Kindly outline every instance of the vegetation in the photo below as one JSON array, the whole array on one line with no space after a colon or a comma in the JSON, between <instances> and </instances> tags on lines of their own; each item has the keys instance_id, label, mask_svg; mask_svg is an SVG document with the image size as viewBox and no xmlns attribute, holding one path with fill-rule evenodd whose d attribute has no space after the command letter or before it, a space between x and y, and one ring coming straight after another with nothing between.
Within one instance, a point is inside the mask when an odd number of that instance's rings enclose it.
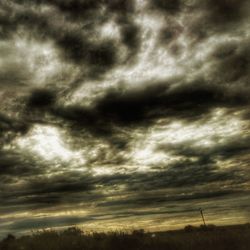
<instances>
[{"instance_id":1,"label":"vegetation","mask_svg":"<svg viewBox=\"0 0 250 250\"><path fill-rule=\"evenodd\" d=\"M136 230L130 233L119 232L101 233L92 233L87 234L75 227L62 231L46 230L34 233L32 235L16 238L12 235L8 235L0 244L0 249L3 250L212 250L250 250L250 228L249 224L243 225L222 227L208 226L195 227L191 226L187 226L182 230L153 233L146 233L142 230Z\"/></svg>"}]
</instances>

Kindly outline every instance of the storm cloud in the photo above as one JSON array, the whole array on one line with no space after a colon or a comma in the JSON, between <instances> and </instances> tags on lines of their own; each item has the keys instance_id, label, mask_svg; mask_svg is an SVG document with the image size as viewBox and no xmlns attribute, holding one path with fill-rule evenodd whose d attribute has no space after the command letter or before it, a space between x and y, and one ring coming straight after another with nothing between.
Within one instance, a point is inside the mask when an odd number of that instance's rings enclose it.
<instances>
[{"instance_id":1,"label":"storm cloud","mask_svg":"<svg viewBox=\"0 0 250 250\"><path fill-rule=\"evenodd\" d=\"M180 227L185 223L199 224L198 209L204 207L209 222L217 224L249 222L250 177L249 172L250 133L249 126L250 91L249 2L245 0L166 1L136 0L73 0L69 1L49 0L3 0L0 4L0 164L0 210L1 236L9 232L24 233L30 230L51 227L58 228L73 225L84 225L85 229L100 230L144 227L149 230L161 230Z\"/></svg>"}]
</instances>

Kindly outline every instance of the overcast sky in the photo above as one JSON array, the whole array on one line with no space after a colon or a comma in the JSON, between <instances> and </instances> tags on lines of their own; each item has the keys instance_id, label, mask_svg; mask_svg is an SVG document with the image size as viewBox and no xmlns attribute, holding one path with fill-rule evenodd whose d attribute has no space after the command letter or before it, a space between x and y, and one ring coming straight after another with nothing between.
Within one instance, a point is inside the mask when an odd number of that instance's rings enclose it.
<instances>
[{"instance_id":1,"label":"overcast sky","mask_svg":"<svg viewBox=\"0 0 250 250\"><path fill-rule=\"evenodd\" d=\"M248 0L92 0L0 0L0 236L8 232L23 233L42 228L78 225L87 230L106 230L140 228L148 230L162 230L178 228L188 224L202 224L198 208L203 207L207 223L228 224L249 222L250 216L250 84L250 4Z\"/></svg>"}]
</instances>

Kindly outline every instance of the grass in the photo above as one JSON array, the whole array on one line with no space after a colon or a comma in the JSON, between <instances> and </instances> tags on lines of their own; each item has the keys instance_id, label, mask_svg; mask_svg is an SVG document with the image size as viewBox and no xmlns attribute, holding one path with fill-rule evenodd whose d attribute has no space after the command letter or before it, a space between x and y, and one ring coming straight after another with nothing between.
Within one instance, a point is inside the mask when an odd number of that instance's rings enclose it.
<instances>
[{"instance_id":1,"label":"grass","mask_svg":"<svg viewBox=\"0 0 250 250\"><path fill-rule=\"evenodd\" d=\"M228 226L221 227L209 226L205 227L203 226L199 227L187 226L182 230L154 233L146 233L142 230L136 230L130 233L119 232L101 233L95 233L87 234L75 227L69 228L63 231L46 230L33 233L32 235L16 238L12 235L9 235L0 242L0 249L3 250L250 250L250 227L249 223L244 225Z\"/></svg>"}]
</instances>

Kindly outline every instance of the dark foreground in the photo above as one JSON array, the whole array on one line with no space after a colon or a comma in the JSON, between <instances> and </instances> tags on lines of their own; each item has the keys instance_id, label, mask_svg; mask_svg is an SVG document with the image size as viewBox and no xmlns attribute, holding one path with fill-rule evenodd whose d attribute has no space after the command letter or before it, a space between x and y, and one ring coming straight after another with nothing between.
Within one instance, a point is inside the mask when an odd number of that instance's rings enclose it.
<instances>
[{"instance_id":1,"label":"dark foreground","mask_svg":"<svg viewBox=\"0 0 250 250\"><path fill-rule=\"evenodd\" d=\"M217 227L213 226L196 228L188 226L183 230L164 232L152 234L153 233L145 233L141 230L133 231L132 233L114 232L106 234L102 233L84 234L80 229L74 228L70 228L64 231L59 232L53 231L48 231L38 232L31 235L22 237L17 239L12 235L8 235L0 244L0 249L3 250L250 250L250 226L248 225L242 225L222 227Z\"/></svg>"}]
</instances>

